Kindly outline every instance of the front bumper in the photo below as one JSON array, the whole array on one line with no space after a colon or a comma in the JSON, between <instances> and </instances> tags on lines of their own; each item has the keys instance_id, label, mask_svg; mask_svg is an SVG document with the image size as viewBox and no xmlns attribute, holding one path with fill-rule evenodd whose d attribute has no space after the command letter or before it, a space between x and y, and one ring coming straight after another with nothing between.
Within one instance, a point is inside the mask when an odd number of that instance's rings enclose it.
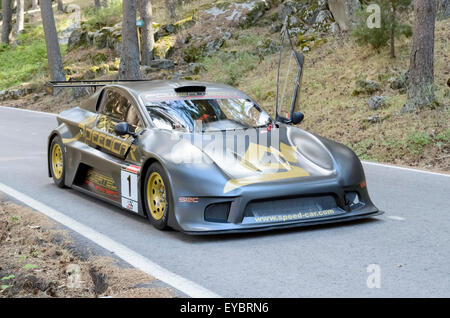
<instances>
[{"instance_id":1,"label":"front bumper","mask_svg":"<svg viewBox=\"0 0 450 318\"><path fill-rule=\"evenodd\" d=\"M361 188L359 184L349 187L343 187L334 179L319 178L306 182L286 182L267 184L257 184L240 189L233 197L198 197L194 200L186 200L182 196L184 202L180 202L179 197L175 197L175 223L171 225L178 230L190 234L203 234L226 233L257 231L339 222L350 221L382 214L373 204L370 199L366 188ZM321 196L332 196L335 200L336 207L316 209L316 212L334 211L330 213L319 213L315 214L303 213L309 217L303 217L301 212L305 212L302 206L281 207L278 203L282 200L309 198L315 199ZM220 221L212 221L206 217L205 210L213 204L229 204L229 209L225 219ZM248 214L248 206L257 201L271 202L273 207L268 218ZM351 209L345 198L349 192L357 192L359 199L363 204ZM289 218L286 216L294 216L300 214L300 218ZM273 201L278 202L273 205ZM309 209L306 211L314 211Z\"/></svg>"}]
</instances>

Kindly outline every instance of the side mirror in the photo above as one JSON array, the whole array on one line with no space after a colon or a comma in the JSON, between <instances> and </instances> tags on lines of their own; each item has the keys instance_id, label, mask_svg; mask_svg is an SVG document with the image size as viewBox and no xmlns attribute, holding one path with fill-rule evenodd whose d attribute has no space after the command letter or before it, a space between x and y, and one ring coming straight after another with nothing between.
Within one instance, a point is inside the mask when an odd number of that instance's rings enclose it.
<instances>
[{"instance_id":1,"label":"side mirror","mask_svg":"<svg viewBox=\"0 0 450 318\"><path fill-rule=\"evenodd\" d=\"M131 131L130 128L129 124L126 122L118 122L114 127L114 131L117 135L122 136L128 134L134 137L134 138L138 137L136 133Z\"/></svg>"},{"instance_id":2,"label":"side mirror","mask_svg":"<svg viewBox=\"0 0 450 318\"><path fill-rule=\"evenodd\" d=\"M289 116L292 118L288 118L278 115L277 114L276 121L281 122L287 124L294 124L294 125L298 124L303 121L304 117L304 114L300 112L294 112Z\"/></svg>"},{"instance_id":3,"label":"side mirror","mask_svg":"<svg viewBox=\"0 0 450 318\"><path fill-rule=\"evenodd\" d=\"M291 123L295 125L300 123L302 122L304 118L304 114L300 112L293 112L291 118Z\"/></svg>"}]
</instances>

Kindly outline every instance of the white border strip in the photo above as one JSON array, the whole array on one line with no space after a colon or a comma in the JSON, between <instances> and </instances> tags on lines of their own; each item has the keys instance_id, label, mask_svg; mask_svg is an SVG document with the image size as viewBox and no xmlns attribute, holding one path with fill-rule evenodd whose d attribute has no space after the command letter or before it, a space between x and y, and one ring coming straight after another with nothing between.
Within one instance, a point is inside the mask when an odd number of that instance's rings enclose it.
<instances>
[{"instance_id":1,"label":"white border strip","mask_svg":"<svg viewBox=\"0 0 450 318\"><path fill-rule=\"evenodd\" d=\"M5 193L10 196L15 198L27 205L94 242L100 246L115 254L122 259L136 268L166 283L187 295L194 298L219 298L220 296L213 292L189 280L169 271L136 252L87 226L84 225L44 204L22 193L17 191L0 182L0 191Z\"/></svg>"},{"instance_id":2,"label":"white border strip","mask_svg":"<svg viewBox=\"0 0 450 318\"><path fill-rule=\"evenodd\" d=\"M439 176L450 177L450 174L440 173L423 170L398 166L385 164L378 163L374 162L366 161L362 161L363 164L378 166L383 167L400 169L401 170L409 171L413 172L430 174Z\"/></svg>"},{"instance_id":3,"label":"white border strip","mask_svg":"<svg viewBox=\"0 0 450 318\"><path fill-rule=\"evenodd\" d=\"M28 112L38 114L52 116L56 116L58 115L54 113L44 112L33 110L18 108L7 106L0 105L0 111L3 108L9 110L16 110L24 112Z\"/></svg>"}]
</instances>

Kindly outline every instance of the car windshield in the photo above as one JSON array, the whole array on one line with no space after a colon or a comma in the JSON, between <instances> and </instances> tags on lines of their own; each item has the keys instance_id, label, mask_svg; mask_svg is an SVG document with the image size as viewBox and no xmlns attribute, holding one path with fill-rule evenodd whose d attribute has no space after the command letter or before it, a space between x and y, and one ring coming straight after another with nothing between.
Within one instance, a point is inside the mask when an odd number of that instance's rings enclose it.
<instances>
[{"instance_id":1,"label":"car windshield","mask_svg":"<svg viewBox=\"0 0 450 318\"><path fill-rule=\"evenodd\" d=\"M147 111L156 127L164 129L185 129L191 131L198 131L246 129L252 127L259 127L267 125L271 122L270 116L266 113L257 105L247 99L199 99L195 100L178 100L158 102L153 102L146 106Z\"/></svg>"}]
</instances>

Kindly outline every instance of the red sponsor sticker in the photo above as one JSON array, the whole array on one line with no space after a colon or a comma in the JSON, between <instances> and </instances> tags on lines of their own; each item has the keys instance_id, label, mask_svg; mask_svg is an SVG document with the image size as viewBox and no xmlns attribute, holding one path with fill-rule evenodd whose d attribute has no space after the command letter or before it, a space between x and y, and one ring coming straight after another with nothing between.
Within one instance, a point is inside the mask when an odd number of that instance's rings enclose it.
<instances>
[{"instance_id":1,"label":"red sponsor sticker","mask_svg":"<svg viewBox=\"0 0 450 318\"><path fill-rule=\"evenodd\" d=\"M138 166L133 165L129 165L128 167L127 165L126 171L134 173L138 173L140 171L140 167Z\"/></svg>"}]
</instances>

